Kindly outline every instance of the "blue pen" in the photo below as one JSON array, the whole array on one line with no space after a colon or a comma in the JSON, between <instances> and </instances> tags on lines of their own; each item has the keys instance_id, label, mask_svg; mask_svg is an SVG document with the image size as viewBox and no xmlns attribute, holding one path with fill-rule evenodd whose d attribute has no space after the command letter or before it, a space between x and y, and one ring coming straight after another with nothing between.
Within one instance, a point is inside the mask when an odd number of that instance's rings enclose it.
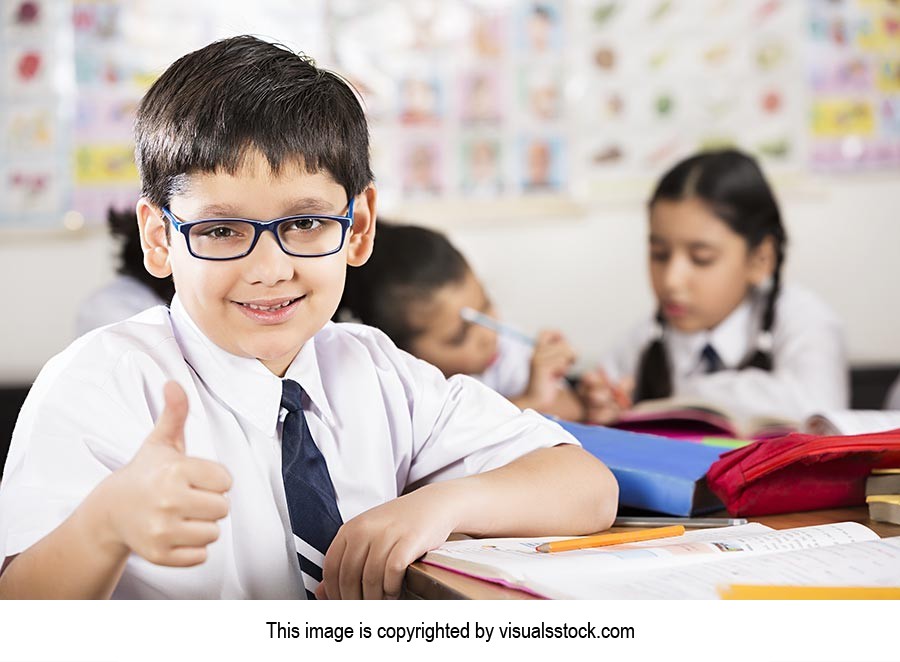
<instances>
[{"instance_id":1,"label":"blue pen","mask_svg":"<svg viewBox=\"0 0 900 662\"><path fill-rule=\"evenodd\" d=\"M535 339L520 330L506 324L502 323L483 313L468 307L465 307L460 310L461 318L471 323L477 324L490 329L500 334L506 335L530 346L536 345Z\"/></svg>"}]
</instances>

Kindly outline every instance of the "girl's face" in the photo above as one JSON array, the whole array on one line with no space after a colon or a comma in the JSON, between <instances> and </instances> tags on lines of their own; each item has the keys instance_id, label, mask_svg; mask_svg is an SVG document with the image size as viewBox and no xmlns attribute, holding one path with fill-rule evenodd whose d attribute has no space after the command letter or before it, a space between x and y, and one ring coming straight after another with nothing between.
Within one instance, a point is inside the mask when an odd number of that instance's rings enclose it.
<instances>
[{"instance_id":1,"label":"girl's face","mask_svg":"<svg viewBox=\"0 0 900 662\"><path fill-rule=\"evenodd\" d=\"M740 304L751 288L765 282L773 273L775 261L774 245L771 236L751 251L745 239L735 232L698 198L677 201L658 201L651 207L649 250L649 263L652 286L667 324L683 332L694 332L715 328Z\"/></svg>"},{"instance_id":2,"label":"girl's face","mask_svg":"<svg viewBox=\"0 0 900 662\"><path fill-rule=\"evenodd\" d=\"M464 320L461 315L461 309L468 307L493 316L493 308L481 284L470 270L461 282L448 284L435 292L430 301L412 306L410 313L410 326L421 331L410 342L410 350L412 354L436 366L448 377L457 374L481 374L497 359L497 334L491 330Z\"/></svg>"}]
</instances>

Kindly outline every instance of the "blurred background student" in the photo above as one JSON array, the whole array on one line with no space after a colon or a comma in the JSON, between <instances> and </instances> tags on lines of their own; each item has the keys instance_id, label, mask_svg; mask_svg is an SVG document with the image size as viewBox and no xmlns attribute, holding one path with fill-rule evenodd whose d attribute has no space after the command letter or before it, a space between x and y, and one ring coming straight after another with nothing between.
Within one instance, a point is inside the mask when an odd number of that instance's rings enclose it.
<instances>
[{"instance_id":1,"label":"blurred background student","mask_svg":"<svg viewBox=\"0 0 900 662\"><path fill-rule=\"evenodd\" d=\"M402 349L436 366L447 376L466 374L480 380L519 406L571 420L582 420L584 411L580 400L564 378L575 360L575 352L559 331L541 331L532 343L519 335L501 333L464 319L462 311L466 307L494 318L495 310L481 283L462 255L443 234L418 226L393 224L379 221L375 250L366 265L348 271L347 282L338 314L344 320L350 319L381 329Z\"/></svg>"},{"instance_id":2,"label":"blurred background student","mask_svg":"<svg viewBox=\"0 0 900 662\"><path fill-rule=\"evenodd\" d=\"M798 420L817 411L848 408L848 370L841 324L826 304L811 292L782 280L787 238L778 204L755 159L734 149L699 153L678 163L661 178L649 202L649 274L657 305L656 316L639 324L603 362L612 384L627 377L635 378L633 401L683 396L704 400L744 416L777 416ZM609 420L618 414L614 398L608 397L594 406L606 407Z\"/></svg>"},{"instance_id":3,"label":"blurred background student","mask_svg":"<svg viewBox=\"0 0 900 662\"><path fill-rule=\"evenodd\" d=\"M133 210L121 211L109 209L107 219L109 232L119 243L120 251L116 277L106 285L90 294L79 307L76 320L76 335L79 336L95 328L126 319L153 306L169 304L174 294L174 287L171 279L158 279L148 273L144 267L142 251L136 218Z\"/></svg>"}]
</instances>

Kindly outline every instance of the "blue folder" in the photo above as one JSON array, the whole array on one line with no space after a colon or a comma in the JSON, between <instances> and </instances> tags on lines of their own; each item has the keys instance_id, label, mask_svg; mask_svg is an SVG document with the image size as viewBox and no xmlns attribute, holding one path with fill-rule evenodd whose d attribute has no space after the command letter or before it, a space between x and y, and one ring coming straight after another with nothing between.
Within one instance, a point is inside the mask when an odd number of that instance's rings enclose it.
<instances>
[{"instance_id":1,"label":"blue folder","mask_svg":"<svg viewBox=\"0 0 900 662\"><path fill-rule=\"evenodd\" d=\"M636 433L593 425L586 425L557 420L560 425L578 439L586 450L601 460L614 473L619 485L619 505L649 510L676 516L686 516L722 509L724 504L706 487L705 476L709 468L726 449L646 434Z\"/></svg>"}]
</instances>

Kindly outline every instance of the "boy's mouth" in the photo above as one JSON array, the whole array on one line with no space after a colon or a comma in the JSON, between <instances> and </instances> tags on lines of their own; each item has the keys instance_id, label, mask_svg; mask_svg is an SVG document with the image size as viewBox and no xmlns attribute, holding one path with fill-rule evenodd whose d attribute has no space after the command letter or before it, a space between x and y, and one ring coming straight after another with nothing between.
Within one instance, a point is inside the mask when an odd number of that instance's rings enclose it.
<instances>
[{"instance_id":1,"label":"boy's mouth","mask_svg":"<svg viewBox=\"0 0 900 662\"><path fill-rule=\"evenodd\" d=\"M243 302L233 301L246 316L255 321L267 324L277 324L286 321L292 317L298 303L302 301L306 295L299 296L301 297L264 300L258 300L250 302Z\"/></svg>"}]
</instances>

